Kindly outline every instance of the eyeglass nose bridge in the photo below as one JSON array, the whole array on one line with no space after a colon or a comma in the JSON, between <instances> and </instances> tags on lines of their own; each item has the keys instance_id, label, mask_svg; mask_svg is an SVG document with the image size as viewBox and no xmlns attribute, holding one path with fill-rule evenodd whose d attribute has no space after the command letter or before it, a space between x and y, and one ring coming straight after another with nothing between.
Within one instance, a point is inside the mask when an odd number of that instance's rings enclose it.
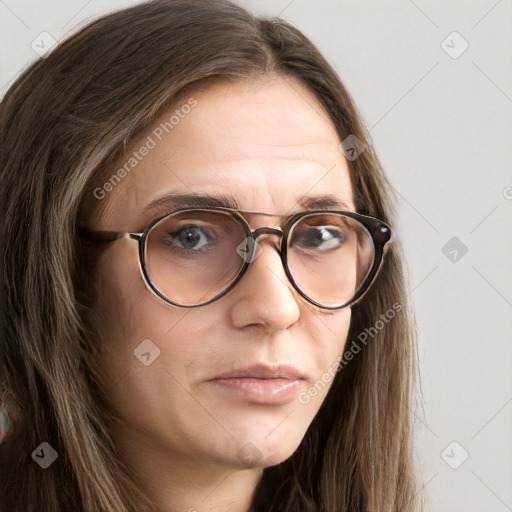
<instances>
[{"instance_id":1,"label":"eyeglass nose bridge","mask_svg":"<svg viewBox=\"0 0 512 512\"><path fill-rule=\"evenodd\" d=\"M257 242L257 238L263 235L267 234L271 234L278 235L280 238L280 244L282 240L284 235L283 229L269 226L261 226L252 232L251 234L254 241ZM279 251L279 246L278 249Z\"/></svg>"},{"instance_id":2,"label":"eyeglass nose bridge","mask_svg":"<svg viewBox=\"0 0 512 512\"><path fill-rule=\"evenodd\" d=\"M263 226L258 228L251 233L253 239L255 240L260 236L264 234L275 234L281 237L282 238L284 234L282 229L269 226Z\"/></svg>"},{"instance_id":3,"label":"eyeglass nose bridge","mask_svg":"<svg viewBox=\"0 0 512 512\"><path fill-rule=\"evenodd\" d=\"M246 254L240 254L246 262L248 264L252 263L258 256L261 252L262 249L259 246L257 239L261 236L267 234L279 235L281 241L283 239L284 233L282 229L269 226L261 226L253 231L249 231L249 235L246 241L245 249L242 252ZM282 258L280 246L279 244L276 248ZM249 253L244 252L249 249Z\"/></svg>"}]
</instances>

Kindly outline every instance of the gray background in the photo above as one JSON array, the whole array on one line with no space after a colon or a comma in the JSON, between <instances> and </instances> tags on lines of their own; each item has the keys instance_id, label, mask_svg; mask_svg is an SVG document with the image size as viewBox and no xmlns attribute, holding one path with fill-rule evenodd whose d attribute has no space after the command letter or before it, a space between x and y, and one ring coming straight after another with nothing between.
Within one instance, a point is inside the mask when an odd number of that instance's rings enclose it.
<instances>
[{"instance_id":1,"label":"gray background","mask_svg":"<svg viewBox=\"0 0 512 512\"><path fill-rule=\"evenodd\" d=\"M512 0L445 1L407 0L382 1L314 0L246 0L238 2L258 13L280 15L307 34L337 70L361 110L382 163L397 193L400 231L409 268L409 285L416 309L422 381L423 408L415 412L418 466L423 484L418 488L429 500L429 510L457 512L512 512L512 203L512 60ZM40 33L47 32L58 41L98 15L138 2L90 0L30 1L0 0L0 96L23 67L38 57L31 45L42 47Z\"/></svg>"}]
</instances>

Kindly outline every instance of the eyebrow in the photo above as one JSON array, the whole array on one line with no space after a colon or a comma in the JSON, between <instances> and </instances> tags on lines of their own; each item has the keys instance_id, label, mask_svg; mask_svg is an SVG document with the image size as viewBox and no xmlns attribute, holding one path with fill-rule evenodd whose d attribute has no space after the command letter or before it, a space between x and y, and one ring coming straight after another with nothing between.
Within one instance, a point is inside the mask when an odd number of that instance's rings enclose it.
<instances>
[{"instance_id":1,"label":"eyebrow","mask_svg":"<svg viewBox=\"0 0 512 512\"><path fill-rule=\"evenodd\" d=\"M169 193L155 200L146 206L142 212L145 217L165 214L176 209L191 207L201 208L204 207L221 207L240 210L243 210L234 196L227 194L212 195L212 194ZM340 210L349 210L347 203L330 194L318 196L305 196L297 200L297 204L305 210L325 210L329 209Z\"/></svg>"}]
</instances>

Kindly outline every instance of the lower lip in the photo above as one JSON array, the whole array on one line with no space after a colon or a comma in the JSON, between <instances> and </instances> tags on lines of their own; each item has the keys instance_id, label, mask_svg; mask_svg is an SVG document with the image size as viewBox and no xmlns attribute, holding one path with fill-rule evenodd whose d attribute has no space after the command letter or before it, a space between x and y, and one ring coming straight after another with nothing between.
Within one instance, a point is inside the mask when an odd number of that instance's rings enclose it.
<instances>
[{"instance_id":1,"label":"lower lip","mask_svg":"<svg viewBox=\"0 0 512 512\"><path fill-rule=\"evenodd\" d=\"M244 378L234 378L216 379L208 382L217 388L236 397L252 403L270 405L283 405L292 401L296 396L303 380L297 379L273 378L265 379L242 377Z\"/></svg>"}]
</instances>

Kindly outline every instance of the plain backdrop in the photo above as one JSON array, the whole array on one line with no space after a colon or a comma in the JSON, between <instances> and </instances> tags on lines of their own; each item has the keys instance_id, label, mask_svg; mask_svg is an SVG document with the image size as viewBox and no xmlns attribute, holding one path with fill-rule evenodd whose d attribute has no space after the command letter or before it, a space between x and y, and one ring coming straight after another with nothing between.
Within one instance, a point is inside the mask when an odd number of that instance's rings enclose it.
<instances>
[{"instance_id":1,"label":"plain backdrop","mask_svg":"<svg viewBox=\"0 0 512 512\"><path fill-rule=\"evenodd\" d=\"M422 484L417 490L429 496L429 510L455 512L512 512L512 60L512 0L439 1L414 0L239 0L240 4L259 14L278 15L301 29L320 49L339 74L362 113L383 166L394 187L398 201L399 231L408 264L410 293L415 305L419 339L423 409L416 412L416 450ZM138 3L124 0L0 0L0 96L23 68L39 57L33 48L45 31L58 41L101 14Z\"/></svg>"}]
</instances>

